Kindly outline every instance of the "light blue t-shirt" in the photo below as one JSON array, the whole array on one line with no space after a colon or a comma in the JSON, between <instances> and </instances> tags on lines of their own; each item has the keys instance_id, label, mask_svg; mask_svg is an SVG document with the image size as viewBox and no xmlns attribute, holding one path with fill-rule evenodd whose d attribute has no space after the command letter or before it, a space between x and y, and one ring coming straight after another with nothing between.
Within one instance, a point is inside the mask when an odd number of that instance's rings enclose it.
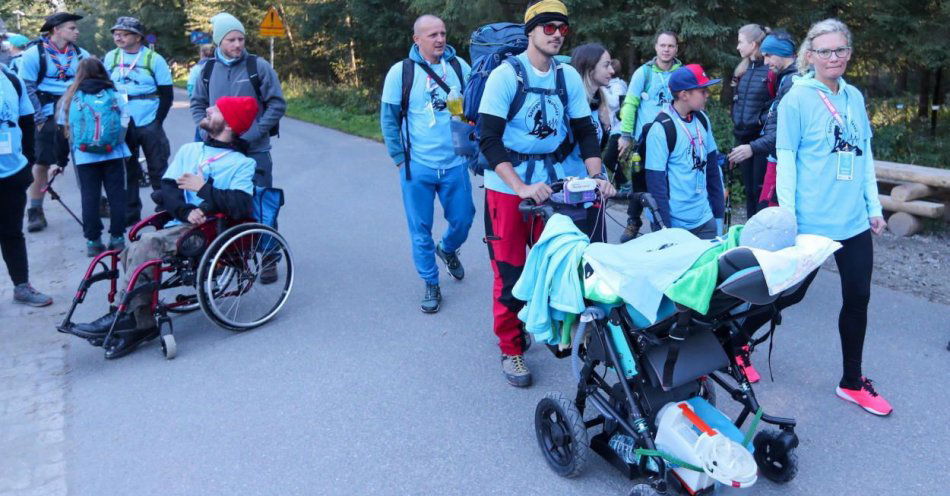
<instances>
[{"instance_id":1,"label":"light blue t-shirt","mask_svg":"<svg viewBox=\"0 0 950 496\"><path fill-rule=\"evenodd\" d=\"M710 129L705 129L699 119L694 117L688 122L668 106L664 111L671 116L676 130L676 143L670 154L663 125L652 125L647 135L645 165L647 170L667 173L670 198L669 202L671 222L671 227L691 229L699 226L714 218L708 198L706 168L700 166L717 147L710 124ZM716 163L708 163L705 167L718 167Z\"/></svg>"},{"instance_id":2,"label":"light blue t-shirt","mask_svg":"<svg viewBox=\"0 0 950 496\"><path fill-rule=\"evenodd\" d=\"M547 122L542 119L541 94L529 93L517 115L507 122L502 142L510 150L524 154L545 154L554 152L569 135L569 129L563 106L559 97L555 95L545 95L545 102L547 113ZM518 87L515 70L509 63L502 63L488 76L479 109L480 113L507 119L508 113ZM568 97L567 116L574 119L590 116L591 112L581 77L573 67L567 64L558 64L563 73ZM531 64L526 54L517 55L527 74L526 87L556 89L556 71L550 69L545 73L540 73ZM535 161L533 178L526 178L528 162L516 166L515 170L525 184L548 182L548 174L542 161ZM484 188L513 195L513 190L492 170L485 170ZM558 178L566 177L563 165L559 163L554 167Z\"/></svg>"},{"instance_id":3,"label":"light blue t-shirt","mask_svg":"<svg viewBox=\"0 0 950 496\"><path fill-rule=\"evenodd\" d=\"M22 131L19 127L18 122L20 116L30 115L34 114L34 108L29 98L25 84L22 80L18 80L22 93L19 97L16 88L6 75L0 73L0 139L4 140L8 136L10 141L11 153L0 154L0 178L10 177L18 172L28 163L22 152Z\"/></svg>"},{"instance_id":4,"label":"light blue t-shirt","mask_svg":"<svg viewBox=\"0 0 950 496\"><path fill-rule=\"evenodd\" d=\"M253 178L256 166L256 161L236 151L230 149L211 147L202 142L191 142L182 146L177 153L162 178L176 180L185 173L200 174L207 180L213 179L213 187L220 189L230 189L241 190L253 196ZM184 201L193 205L199 205L202 201L194 191L182 190Z\"/></svg>"},{"instance_id":5,"label":"light blue t-shirt","mask_svg":"<svg viewBox=\"0 0 950 496\"><path fill-rule=\"evenodd\" d=\"M124 139L112 152L98 153L84 152L74 146L71 139L70 146L70 151L73 163L76 165L86 165L115 159L126 158L132 155ZM57 111L56 122L60 125L66 125L67 121L61 106ZM76 96L75 94L70 105L70 112L74 112L77 107L77 102L80 97L78 90ZM124 104L121 99L116 98L116 102L123 113L127 112L127 105Z\"/></svg>"},{"instance_id":6,"label":"light blue t-shirt","mask_svg":"<svg viewBox=\"0 0 950 496\"><path fill-rule=\"evenodd\" d=\"M653 63L644 64L634 73L628 86L627 99L636 98L638 103L633 135L634 142L639 140L643 128L647 124L653 122L659 113L673 102L672 94L669 88L669 80L673 71L682 66L677 60L668 71L663 71Z\"/></svg>"},{"instance_id":7,"label":"light blue t-shirt","mask_svg":"<svg viewBox=\"0 0 950 496\"><path fill-rule=\"evenodd\" d=\"M18 73L18 69L22 58L22 53L14 56L10 58L10 59L7 63L8 68L15 73Z\"/></svg>"},{"instance_id":8,"label":"light blue t-shirt","mask_svg":"<svg viewBox=\"0 0 950 496\"><path fill-rule=\"evenodd\" d=\"M46 73L37 90L55 95L63 95L74 79L80 60L90 56L86 50L80 48L81 57L75 53L71 44L65 53L57 53L55 57L51 56L41 43L32 46L23 52L18 70L19 76L25 81L37 82L39 71L39 58L41 54L46 58ZM43 115L52 116L54 112L54 103L43 104ZM65 70L63 74L64 78L60 78L58 64L62 65Z\"/></svg>"},{"instance_id":9,"label":"light blue t-shirt","mask_svg":"<svg viewBox=\"0 0 950 496\"><path fill-rule=\"evenodd\" d=\"M155 95L145 99L130 99L128 106L128 112L135 125L141 127L146 126L154 121L159 107L158 86L169 86L173 84L171 73L166 60L159 54L144 46L135 53L128 53L117 48L107 53L103 61L117 90L127 93L131 97L145 95Z\"/></svg>"},{"instance_id":10,"label":"light blue t-shirt","mask_svg":"<svg viewBox=\"0 0 950 496\"><path fill-rule=\"evenodd\" d=\"M581 178L589 176L585 162L581 156L580 145L576 144L571 153L564 161L562 165L566 176L581 177ZM598 143L602 140L603 130L598 114L592 110L591 120L597 131L597 135Z\"/></svg>"},{"instance_id":11,"label":"light blue t-shirt","mask_svg":"<svg viewBox=\"0 0 950 496\"><path fill-rule=\"evenodd\" d=\"M870 228L869 217L882 216L871 148L872 131L866 110L864 97L859 90L840 79L838 93L833 93L822 83L808 75L795 79L791 88L779 104L776 146L778 159L777 172L777 192L781 206L792 209L797 217L799 233L823 235L836 240L848 239ZM853 174L850 179L838 178L839 151L854 153ZM846 125L844 131L818 93L824 94Z\"/></svg>"},{"instance_id":12,"label":"light blue t-shirt","mask_svg":"<svg viewBox=\"0 0 950 496\"><path fill-rule=\"evenodd\" d=\"M202 59L191 68L189 72L189 76L187 82L186 87L189 98L193 95L195 85L197 84L200 78L201 72L205 63L210 59Z\"/></svg>"},{"instance_id":13,"label":"light blue t-shirt","mask_svg":"<svg viewBox=\"0 0 950 496\"><path fill-rule=\"evenodd\" d=\"M420 165L433 169L446 169L464 165L469 161L466 157L456 155L452 141L451 126L451 115L446 105L447 93L420 67L416 65L408 105L408 120L410 144L410 166ZM386 77L381 99L383 104L401 105L402 93L402 61L392 66ZM454 89L461 95L464 89L455 71L444 57L440 63L432 64L422 60L432 68L436 75L443 79L450 88ZM456 57L462 70L463 77L467 80L471 70L469 65L460 58ZM412 53L417 54L418 50L414 45Z\"/></svg>"}]
</instances>

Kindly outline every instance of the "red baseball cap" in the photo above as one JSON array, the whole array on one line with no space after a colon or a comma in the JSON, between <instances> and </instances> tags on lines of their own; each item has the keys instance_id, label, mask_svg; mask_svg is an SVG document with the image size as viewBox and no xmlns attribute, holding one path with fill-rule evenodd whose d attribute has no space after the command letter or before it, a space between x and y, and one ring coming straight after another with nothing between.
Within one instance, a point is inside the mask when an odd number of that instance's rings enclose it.
<instances>
[{"instance_id":1,"label":"red baseball cap","mask_svg":"<svg viewBox=\"0 0 950 496\"><path fill-rule=\"evenodd\" d=\"M221 97L215 102L215 106L219 109L225 121L228 125L238 136L242 135L250 129L258 112L259 108L256 98L251 97Z\"/></svg>"},{"instance_id":2,"label":"red baseball cap","mask_svg":"<svg viewBox=\"0 0 950 496\"><path fill-rule=\"evenodd\" d=\"M674 93L680 91L702 88L721 83L721 79L709 79L700 65L696 64L691 64L677 69L670 75L669 86L670 91Z\"/></svg>"}]
</instances>

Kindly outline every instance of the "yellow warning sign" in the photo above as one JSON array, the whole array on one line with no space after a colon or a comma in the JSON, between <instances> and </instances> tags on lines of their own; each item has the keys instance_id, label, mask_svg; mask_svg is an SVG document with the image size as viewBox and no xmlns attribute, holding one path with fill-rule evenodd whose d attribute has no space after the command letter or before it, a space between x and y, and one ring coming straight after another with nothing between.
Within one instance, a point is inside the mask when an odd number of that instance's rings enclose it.
<instances>
[{"instance_id":1,"label":"yellow warning sign","mask_svg":"<svg viewBox=\"0 0 950 496\"><path fill-rule=\"evenodd\" d=\"M271 6L266 13L260 25L260 37L285 37L285 28L282 20L278 12L275 7Z\"/></svg>"}]
</instances>

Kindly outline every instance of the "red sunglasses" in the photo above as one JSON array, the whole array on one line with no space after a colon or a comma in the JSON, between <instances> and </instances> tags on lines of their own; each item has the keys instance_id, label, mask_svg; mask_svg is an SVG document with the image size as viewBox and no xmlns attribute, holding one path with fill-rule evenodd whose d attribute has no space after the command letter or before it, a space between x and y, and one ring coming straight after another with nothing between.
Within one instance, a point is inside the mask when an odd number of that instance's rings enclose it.
<instances>
[{"instance_id":1,"label":"red sunglasses","mask_svg":"<svg viewBox=\"0 0 950 496\"><path fill-rule=\"evenodd\" d=\"M559 31L562 36L566 37L569 33L570 29L568 24L562 24L558 25L551 23L542 24L543 32L546 35L550 36L554 34Z\"/></svg>"}]
</instances>

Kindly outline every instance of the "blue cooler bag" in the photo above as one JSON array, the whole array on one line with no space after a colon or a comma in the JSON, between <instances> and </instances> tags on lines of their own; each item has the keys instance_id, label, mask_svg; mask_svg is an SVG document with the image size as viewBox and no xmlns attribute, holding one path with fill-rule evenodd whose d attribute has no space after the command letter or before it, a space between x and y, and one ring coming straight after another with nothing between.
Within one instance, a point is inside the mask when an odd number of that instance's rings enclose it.
<instances>
[{"instance_id":1,"label":"blue cooler bag","mask_svg":"<svg viewBox=\"0 0 950 496\"><path fill-rule=\"evenodd\" d=\"M253 216L256 221L267 226L277 229L277 220L280 208L284 205L284 194L282 189L255 187L254 195L252 200L253 206ZM264 235L261 239L258 250L259 253L265 253L273 249L275 245L272 237L268 235Z\"/></svg>"}]
</instances>

